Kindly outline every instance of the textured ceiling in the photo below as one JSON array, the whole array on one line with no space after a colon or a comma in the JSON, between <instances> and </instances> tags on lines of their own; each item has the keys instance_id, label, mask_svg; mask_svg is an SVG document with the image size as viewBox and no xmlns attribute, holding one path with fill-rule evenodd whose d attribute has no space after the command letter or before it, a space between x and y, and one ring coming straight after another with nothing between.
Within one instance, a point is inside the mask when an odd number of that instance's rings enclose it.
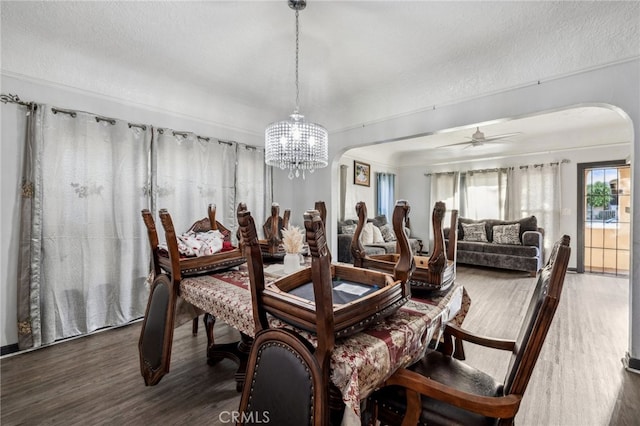
<instances>
[{"instance_id":1,"label":"textured ceiling","mask_svg":"<svg viewBox=\"0 0 640 426\"><path fill-rule=\"evenodd\" d=\"M301 14L300 102L303 115L335 131L441 104L450 103L640 56L640 2L579 2L329 1L311 0ZM286 117L294 109L294 13L283 0L276 1L138 2L1 2L2 26L2 71L10 75L25 76L95 93L131 103L163 109L260 135L267 123Z\"/></svg>"}]
</instances>

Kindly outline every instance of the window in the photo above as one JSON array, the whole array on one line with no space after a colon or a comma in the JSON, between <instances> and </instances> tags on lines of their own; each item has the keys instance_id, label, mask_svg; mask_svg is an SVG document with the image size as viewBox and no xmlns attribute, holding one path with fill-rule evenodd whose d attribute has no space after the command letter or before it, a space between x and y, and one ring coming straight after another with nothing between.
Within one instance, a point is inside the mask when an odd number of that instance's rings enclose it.
<instances>
[{"instance_id":1,"label":"window","mask_svg":"<svg viewBox=\"0 0 640 426\"><path fill-rule=\"evenodd\" d=\"M395 175L388 173L376 173L376 189L377 193L376 202L376 215L385 215L391 221L391 216L395 203Z\"/></svg>"}]
</instances>

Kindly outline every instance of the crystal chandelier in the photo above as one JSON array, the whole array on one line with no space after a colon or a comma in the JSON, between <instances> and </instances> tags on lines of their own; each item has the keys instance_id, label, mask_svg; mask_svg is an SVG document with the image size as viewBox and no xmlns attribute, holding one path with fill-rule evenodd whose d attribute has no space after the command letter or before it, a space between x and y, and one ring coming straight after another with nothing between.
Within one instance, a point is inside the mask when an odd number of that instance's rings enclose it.
<instances>
[{"instance_id":1,"label":"crystal chandelier","mask_svg":"<svg viewBox=\"0 0 640 426\"><path fill-rule=\"evenodd\" d=\"M296 104L294 112L290 115L288 120L271 123L265 130L265 163L270 166L278 167L283 170L289 169L288 179L302 175L304 180L307 169L311 174L316 169L326 167L328 163L328 132L323 126L305 121L303 115L299 113L299 75L298 71L299 55L299 11L306 7L306 0L288 0L289 7L295 11L296 23L295 79L296 93Z\"/></svg>"}]
</instances>

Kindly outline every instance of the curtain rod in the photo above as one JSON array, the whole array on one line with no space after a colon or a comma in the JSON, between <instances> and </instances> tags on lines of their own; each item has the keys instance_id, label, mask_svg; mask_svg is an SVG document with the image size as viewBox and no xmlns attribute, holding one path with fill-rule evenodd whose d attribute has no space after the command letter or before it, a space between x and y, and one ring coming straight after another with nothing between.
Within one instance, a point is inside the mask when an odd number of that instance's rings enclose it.
<instances>
[{"instance_id":1,"label":"curtain rod","mask_svg":"<svg viewBox=\"0 0 640 426\"><path fill-rule=\"evenodd\" d=\"M513 170L513 167L507 167L505 168L495 168L481 169L471 170L459 172L461 175L464 174L483 173L503 171ZM435 173L425 173L425 176L440 175L451 175L457 172L437 172Z\"/></svg>"},{"instance_id":2,"label":"curtain rod","mask_svg":"<svg viewBox=\"0 0 640 426\"><path fill-rule=\"evenodd\" d=\"M37 108L37 104L31 101L27 102L20 100L19 95L9 94L0 94L0 102L5 103L12 103L30 107ZM79 111L52 107L51 109L54 114L66 114L75 118ZM86 112L85 114L94 115L97 123L104 121L114 125L116 124L116 119L108 117L100 116L96 114ZM129 128L138 128L146 132L148 125L127 122ZM173 136L181 136L185 138L192 132L182 131L173 131ZM233 141L213 139L220 144L223 144L231 146L238 142ZM198 135L194 135L200 140L210 142L212 138ZM247 149L258 149L258 146L245 145ZM158 133L163 134L165 130L164 128L158 128Z\"/></svg>"},{"instance_id":3,"label":"curtain rod","mask_svg":"<svg viewBox=\"0 0 640 426\"><path fill-rule=\"evenodd\" d=\"M34 102L27 102L20 100L19 96L17 95L11 94L5 95L7 94L1 94L0 97L0 101L3 103L11 103L18 104L24 106L30 107L32 106L36 106Z\"/></svg>"},{"instance_id":4,"label":"curtain rod","mask_svg":"<svg viewBox=\"0 0 640 426\"><path fill-rule=\"evenodd\" d=\"M570 162L570 160L566 159L564 159L558 162L542 163L530 165L524 165L519 167L520 169L524 169L530 167L530 166L534 168L543 167L546 165L552 166L561 164L565 164Z\"/></svg>"},{"instance_id":5,"label":"curtain rod","mask_svg":"<svg viewBox=\"0 0 640 426\"><path fill-rule=\"evenodd\" d=\"M501 168L493 168L485 169L471 170L459 172L461 174L485 173L490 172L504 171L513 170L514 168L512 165L511 167ZM538 167L542 167L546 165L552 166L555 165L570 163L570 160L566 159L556 162L544 163L540 163L531 165L531 167L537 168ZM457 172L450 171L448 172L425 173L424 176L429 177L433 175L451 175ZM529 165L518 166L520 169L524 169L530 167Z\"/></svg>"}]
</instances>

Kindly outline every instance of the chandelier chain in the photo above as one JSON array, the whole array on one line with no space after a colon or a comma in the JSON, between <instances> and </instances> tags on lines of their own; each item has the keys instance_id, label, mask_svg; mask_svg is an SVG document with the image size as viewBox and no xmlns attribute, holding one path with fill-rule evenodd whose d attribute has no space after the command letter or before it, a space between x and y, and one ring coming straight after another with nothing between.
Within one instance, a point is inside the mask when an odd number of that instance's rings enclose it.
<instances>
[{"instance_id":1,"label":"chandelier chain","mask_svg":"<svg viewBox=\"0 0 640 426\"><path fill-rule=\"evenodd\" d=\"M296 94L296 98L295 113L299 113L299 10L295 10L296 22L296 39L295 62L295 74Z\"/></svg>"}]
</instances>

